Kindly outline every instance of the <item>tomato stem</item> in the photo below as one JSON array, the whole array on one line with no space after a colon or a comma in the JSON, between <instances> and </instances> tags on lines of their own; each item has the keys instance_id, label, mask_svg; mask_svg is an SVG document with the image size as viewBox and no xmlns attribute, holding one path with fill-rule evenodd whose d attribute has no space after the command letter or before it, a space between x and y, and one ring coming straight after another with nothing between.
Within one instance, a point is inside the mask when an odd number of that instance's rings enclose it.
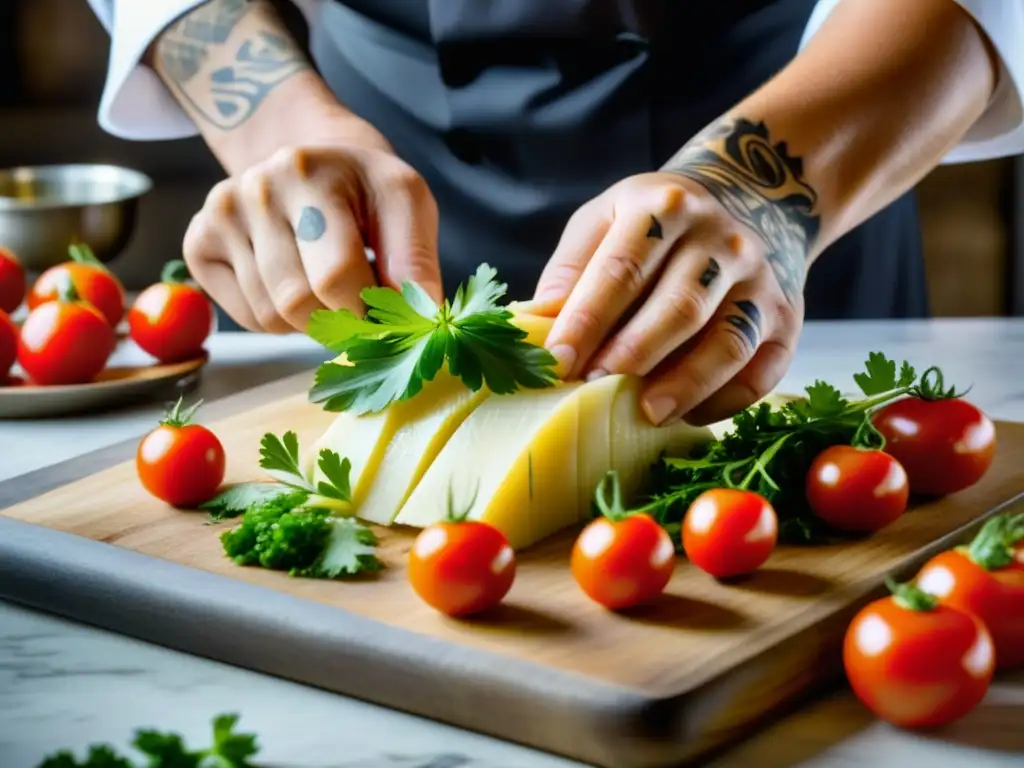
<instances>
[{"instance_id":1,"label":"tomato stem","mask_svg":"<svg viewBox=\"0 0 1024 768\"><path fill-rule=\"evenodd\" d=\"M479 481L475 488L468 504L464 507L462 511L456 511L456 507L454 499L454 490L450 482L447 491L447 510L445 518L445 522L458 523L465 522L475 503L479 492Z\"/></svg>"},{"instance_id":2,"label":"tomato stem","mask_svg":"<svg viewBox=\"0 0 1024 768\"><path fill-rule=\"evenodd\" d=\"M62 277L57 286L57 292L59 300L65 302L75 302L80 301L80 296L74 284L72 277L65 272Z\"/></svg>"},{"instance_id":3,"label":"tomato stem","mask_svg":"<svg viewBox=\"0 0 1024 768\"><path fill-rule=\"evenodd\" d=\"M966 395L971 389L972 385L962 392L957 392L954 386L946 388L941 370L937 366L932 366L923 373L918 384L910 388L910 394L926 401L934 401L960 398Z\"/></svg>"},{"instance_id":4,"label":"tomato stem","mask_svg":"<svg viewBox=\"0 0 1024 768\"><path fill-rule=\"evenodd\" d=\"M885 584L892 594L894 600L900 607L910 611L925 612L933 610L938 606L938 600L935 596L925 592L911 583L896 583L888 574L885 578Z\"/></svg>"},{"instance_id":5,"label":"tomato stem","mask_svg":"<svg viewBox=\"0 0 1024 768\"><path fill-rule=\"evenodd\" d=\"M161 424L174 427L184 427L190 423L194 415L203 402L201 398L189 408L184 408L183 396L180 396L174 405L169 409L164 417L160 422Z\"/></svg>"},{"instance_id":6,"label":"tomato stem","mask_svg":"<svg viewBox=\"0 0 1024 768\"><path fill-rule=\"evenodd\" d=\"M160 279L162 283L181 284L189 282L191 277L186 264L182 259L176 259L167 262L162 269Z\"/></svg>"},{"instance_id":7,"label":"tomato stem","mask_svg":"<svg viewBox=\"0 0 1024 768\"><path fill-rule=\"evenodd\" d=\"M987 521L966 549L966 553L969 559L984 569L990 571L1007 567L1013 563L1015 556L1014 547L1024 540L1024 514L1015 515L1001 514Z\"/></svg>"},{"instance_id":8,"label":"tomato stem","mask_svg":"<svg viewBox=\"0 0 1024 768\"><path fill-rule=\"evenodd\" d=\"M68 249L69 255L71 260L77 263L86 264L97 267L105 271L109 271L107 267L97 258L89 245L83 242L73 242Z\"/></svg>"},{"instance_id":9,"label":"tomato stem","mask_svg":"<svg viewBox=\"0 0 1024 768\"><path fill-rule=\"evenodd\" d=\"M630 516L631 512L626 509L623 504L620 479L617 471L609 470L599 483L595 493L595 501L601 515L613 521L618 521ZM611 497L610 504L608 499L609 493Z\"/></svg>"}]
</instances>

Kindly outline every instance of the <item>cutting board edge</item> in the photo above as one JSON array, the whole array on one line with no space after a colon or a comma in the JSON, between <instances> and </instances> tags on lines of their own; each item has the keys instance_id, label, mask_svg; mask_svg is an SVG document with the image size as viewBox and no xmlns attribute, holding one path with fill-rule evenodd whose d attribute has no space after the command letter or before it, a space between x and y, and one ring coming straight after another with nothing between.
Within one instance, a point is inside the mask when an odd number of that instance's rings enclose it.
<instances>
[{"instance_id":1,"label":"cutting board edge","mask_svg":"<svg viewBox=\"0 0 1024 768\"><path fill-rule=\"evenodd\" d=\"M318 688L598 766L638 768L676 764L690 756L686 743L660 743L637 737L651 723L647 714L665 703L642 692L476 648L452 644L319 603L100 542L0 515L0 598L168 648ZM496 727L479 699L502 699L507 716ZM288 646L284 626L292 635L299 626L306 632L300 653L281 654L282 643ZM386 676L402 678L404 685L375 684L369 679L383 669ZM414 693L412 699L387 692L437 691L434 697ZM434 654L450 657L445 663L430 665L423 661ZM566 727L566 711L581 713L571 728ZM241 636L249 641L242 650L228 639ZM429 706L446 699L448 712ZM204 595L205 607L185 597ZM60 563L54 563L53 551L61 552Z\"/></svg>"}]
</instances>

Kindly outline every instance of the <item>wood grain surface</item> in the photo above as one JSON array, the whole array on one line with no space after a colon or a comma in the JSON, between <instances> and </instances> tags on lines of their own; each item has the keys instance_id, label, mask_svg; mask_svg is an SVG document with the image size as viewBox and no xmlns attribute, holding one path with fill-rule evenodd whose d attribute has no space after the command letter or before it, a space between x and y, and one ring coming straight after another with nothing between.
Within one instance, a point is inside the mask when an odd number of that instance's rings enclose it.
<instances>
[{"instance_id":1,"label":"wood grain surface","mask_svg":"<svg viewBox=\"0 0 1024 768\"><path fill-rule=\"evenodd\" d=\"M857 607L878 594L887 572L906 579L932 553L970 536L991 513L1016 499L1024 490L1019 468L1024 458L1024 424L999 423L997 461L980 484L955 496L912 509L889 528L870 538L822 547L780 547L761 571L737 583L721 584L683 561L661 602L623 614L608 613L586 599L574 584L566 564L574 532L570 530L520 554L517 579L504 605L486 617L456 622L439 616L417 599L405 580L403 561L416 531L383 529L381 555L388 567L377 577L350 582L299 580L280 573L235 566L223 556L218 535L226 524L209 525L204 514L176 511L147 496L136 480L133 462L120 463L4 509L2 515L278 592L333 610L340 623L353 614L409 633L403 637L427 636L449 648L466 647L492 655L495 666L510 657L528 663L529 675L557 674L608 687L608 700L567 705L560 723L532 729L483 695L459 669L458 653L445 653L436 663L450 667L451 690L437 695L458 697L441 717L428 706L408 706L412 711L600 765L665 765L693 759L748 732L753 724L777 717L785 707L839 675L839 647L846 624ZM298 431L301 444L311 445L333 418L308 402L298 385L294 394L211 423L228 450L228 482L258 479L258 442L264 432ZM318 683L342 692L392 704L403 700L394 687L414 684L397 678L382 656L378 673L380 696L346 686L344 673ZM610 745L600 728L617 705L629 744ZM536 696L544 697L544 680L530 681ZM406 699L428 701L429 697L410 694Z\"/></svg>"}]
</instances>

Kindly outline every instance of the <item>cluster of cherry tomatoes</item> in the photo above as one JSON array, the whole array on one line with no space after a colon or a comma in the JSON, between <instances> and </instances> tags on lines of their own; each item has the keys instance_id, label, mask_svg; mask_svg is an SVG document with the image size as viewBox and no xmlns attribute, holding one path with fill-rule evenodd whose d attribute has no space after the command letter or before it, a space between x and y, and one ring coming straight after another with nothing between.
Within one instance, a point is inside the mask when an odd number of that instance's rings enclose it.
<instances>
[{"instance_id":1,"label":"cluster of cherry tomatoes","mask_svg":"<svg viewBox=\"0 0 1024 768\"><path fill-rule=\"evenodd\" d=\"M889 582L892 595L875 601L863 608L850 623L844 640L843 657L847 678L856 696L879 717L903 728L928 728L942 726L965 716L984 699L995 671L1024 667L1024 517L1003 515L989 521L969 546L950 549L937 555L924 565L912 583L899 585Z\"/></svg>"},{"instance_id":2,"label":"cluster of cherry tomatoes","mask_svg":"<svg viewBox=\"0 0 1024 768\"><path fill-rule=\"evenodd\" d=\"M76 244L69 247L69 260L44 271L30 286L24 269L13 252L0 247L0 385L17 385L25 383L10 373L16 361L33 384L40 386L82 384L94 381L105 368L117 345L117 329L127 314L129 337L143 350L162 363L179 362L198 357L213 326L213 307L203 292L188 281L183 261L169 263L159 281L143 290L126 312L126 294L121 281L94 256L86 245ZM10 316L25 303L29 312L20 327Z\"/></svg>"}]
</instances>

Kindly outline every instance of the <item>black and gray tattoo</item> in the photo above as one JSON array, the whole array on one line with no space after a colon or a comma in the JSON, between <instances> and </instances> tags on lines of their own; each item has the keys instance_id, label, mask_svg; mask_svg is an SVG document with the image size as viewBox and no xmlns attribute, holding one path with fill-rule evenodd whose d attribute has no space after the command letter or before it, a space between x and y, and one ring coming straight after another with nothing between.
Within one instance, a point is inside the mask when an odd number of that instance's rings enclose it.
<instances>
[{"instance_id":1,"label":"black and gray tattoo","mask_svg":"<svg viewBox=\"0 0 1024 768\"><path fill-rule=\"evenodd\" d=\"M741 118L713 124L699 134L670 159L661 170L681 175L702 185L738 220L758 234L766 246L766 256L789 303L796 306L802 292L806 269L806 255L820 231L820 215L817 210L818 194L805 179L801 157L790 157L786 142L773 143L764 122L756 123Z\"/></svg>"},{"instance_id":2,"label":"black and gray tattoo","mask_svg":"<svg viewBox=\"0 0 1024 768\"><path fill-rule=\"evenodd\" d=\"M282 31L263 21L239 40L229 43L229 38L250 10L259 7L248 0L212 0L171 25L157 43L156 56L159 69L181 100L201 119L223 130L234 129L249 119L270 92L285 79L310 67L301 51ZM211 69L210 65L219 60L231 63Z\"/></svg>"},{"instance_id":3,"label":"black and gray tattoo","mask_svg":"<svg viewBox=\"0 0 1024 768\"><path fill-rule=\"evenodd\" d=\"M720 274L720 266L716 259L711 256L705 269L699 278L699 282L702 287L707 288L717 279Z\"/></svg>"},{"instance_id":4,"label":"black and gray tattoo","mask_svg":"<svg viewBox=\"0 0 1024 768\"><path fill-rule=\"evenodd\" d=\"M296 237L301 241L310 242L314 242L320 239L326 231L326 220L322 211L318 208L310 206L306 206L302 210L297 224L295 228Z\"/></svg>"},{"instance_id":5,"label":"black and gray tattoo","mask_svg":"<svg viewBox=\"0 0 1024 768\"><path fill-rule=\"evenodd\" d=\"M762 330L762 321L761 314L756 305L748 300L741 300L734 303L738 312L727 315L725 319L729 324L745 341L753 350L759 346Z\"/></svg>"},{"instance_id":6,"label":"black and gray tattoo","mask_svg":"<svg viewBox=\"0 0 1024 768\"><path fill-rule=\"evenodd\" d=\"M662 226L658 219L655 216L651 215L651 222L646 236L649 238L658 239L663 239L663 231Z\"/></svg>"}]
</instances>

